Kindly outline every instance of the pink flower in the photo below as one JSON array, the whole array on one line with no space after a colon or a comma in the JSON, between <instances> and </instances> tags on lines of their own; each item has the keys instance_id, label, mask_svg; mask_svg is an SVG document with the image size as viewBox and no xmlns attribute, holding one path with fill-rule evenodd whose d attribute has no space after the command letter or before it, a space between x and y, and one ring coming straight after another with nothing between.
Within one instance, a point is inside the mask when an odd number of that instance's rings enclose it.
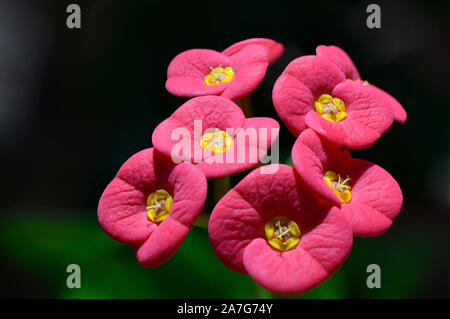
<instances>
[{"instance_id":1,"label":"pink flower","mask_svg":"<svg viewBox=\"0 0 450 319\"><path fill-rule=\"evenodd\" d=\"M217 256L226 266L235 271L248 274L259 284L269 290L279 294L299 294L316 286L329 277L344 261L350 252L352 245L352 230L346 219L342 217L338 208L318 204L314 195L309 192L292 167L280 164L276 174L262 174L262 167L254 170L220 200L212 212L209 224L209 233L211 244Z\"/></svg>"},{"instance_id":2,"label":"pink flower","mask_svg":"<svg viewBox=\"0 0 450 319\"><path fill-rule=\"evenodd\" d=\"M138 262L145 267L155 267L169 259L178 248L202 209L206 198L207 190L207 184L203 173L192 164L184 163L176 165L156 152L152 147L139 152L126 161L120 169L115 177L106 188L100 199L98 209L98 220L105 233L113 239L121 243L134 246Z\"/></svg>"},{"instance_id":3,"label":"pink flower","mask_svg":"<svg viewBox=\"0 0 450 319\"><path fill-rule=\"evenodd\" d=\"M284 47L282 44L270 39L264 38L252 38L250 39L244 40L236 43L225 49L222 53L228 56L230 56L250 45L257 44L266 46L269 50L269 63L272 63L278 59L284 52Z\"/></svg>"},{"instance_id":4,"label":"pink flower","mask_svg":"<svg viewBox=\"0 0 450 319\"><path fill-rule=\"evenodd\" d=\"M291 132L296 136L308 127L335 143L348 148L364 148L373 144L392 124L394 118L395 100L385 92L366 82L347 80L345 76L358 77L357 69L352 68L353 64L346 55L336 55L334 63L321 56L304 56L296 59L289 64L276 82L273 91L273 100L276 111ZM322 55L328 51L319 49Z\"/></svg>"},{"instance_id":5,"label":"pink flower","mask_svg":"<svg viewBox=\"0 0 450 319\"><path fill-rule=\"evenodd\" d=\"M213 50L205 49L192 49L178 54L171 62L168 68L166 85L166 89L171 93L178 96L191 97L209 95L219 95L234 100L239 100L251 93L257 87L264 77L268 66L269 58L269 50L266 46L254 44L246 47L229 56Z\"/></svg>"},{"instance_id":6,"label":"pink flower","mask_svg":"<svg viewBox=\"0 0 450 319\"><path fill-rule=\"evenodd\" d=\"M320 138L314 131L307 129L298 137L292 151L292 161L297 171L308 186L325 200L339 207L352 226L355 236L378 236L386 231L400 212L403 199L401 189L393 177L379 166L367 161L352 158L347 150L343 150L338 146Z\"/></svg>"},{"instance_id":7,"label":"pink flower","mask_svg":"<svg viewBox=\"0 0 450 319\"><path fill-rule=\"evenodd\" d=\"M328 60L336 65L345 75L346 79L351 79L355 81L360 81L361 78L357 69L353 62L346 52L340 48L336 46L329 46L321 45L316 48L316 52L317 56L322 57ZM380 89L386 96L386 101L390 106L394 113L394 120L398 122L403 124L406 120L407 116L406 112L400 103L393 97ZM373 84L369 84L377 89Z\"/></svg>"},{"instance_id":8,"label":"pink flower","mask_svg":"<svg viewBox=\"0 0 450 319\"><path fill-rule=\"evenodd\" d=\"M215 96L205 96L191 99L178 108L170 117L158 125L152 136L153 145L158 151L171 158L176 163L183 161L193 163L204 172L207 178L226 176L240 172L255 166L266 153L268 149L278 136L279 124L271 118L258 117L246 119L240 108L233 102L226 98Z\"/></svg>"}]
</instances>

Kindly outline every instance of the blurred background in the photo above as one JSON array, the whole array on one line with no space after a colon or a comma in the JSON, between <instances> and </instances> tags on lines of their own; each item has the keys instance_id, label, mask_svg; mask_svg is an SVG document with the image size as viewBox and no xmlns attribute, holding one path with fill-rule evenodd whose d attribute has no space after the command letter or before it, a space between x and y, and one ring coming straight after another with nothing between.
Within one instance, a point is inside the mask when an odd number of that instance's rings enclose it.
<instances>
[{"instance_id":1,"label":"blurred background","mask_svg":"<svg viewBox=\"0 0 450 319\"><path fill-rule=\"evenodd\" d=\"M322 1L207 1L111 1L101 0L45 1L1 0L0 5L0 166L1 178L0 251L0 296L4 298L169 298L174 297L245 298L276 297L254 283L249 276L235 273L221 264L211 249L206 230L196 227L190 232L180 248L168 262L154 269L141 268L136 261L132 248L113 241L99 228L96 216L97 204L100 196L123 162L136 152L151 146L151 135L154 128L187 99L170 95L164 88L168 64L175 55L190 48L207 48L220 51L238 41L253 37L271 38L285 44L285 54L269 68L266 77L252 95L254 116L271 116L281 123L272 105L271 95L273 84L289 62L300 55L313 54L318 44L338 45L349 53L364 79L384 89L400 101L408 113L408 120L403 126L397 123L371 148L351 152L353 156L374 162L388 170L400 184L404 195L404 207L388 233L376 238L355 238L353 251L343 266L328 280L300 298L449 298L449 123L450 95L448 83L450 50L449 1L375 1L381 8L381 29L368 29L366 23L368 1L339 2L339 5ZM281 162L290 164L290 151L295 139L282 124L280 139ZM81 289L69 289L66 285L66 266L77 263L81 268ZM66 7L71 2L81 6L81 29L68 29ZM381 289L368 289L366 267L374 263L381 266ZM248 171L232 177L233 185L246 175ZM206 209L211 209L215 203L209 201Z\"/></svg>"}]
</instances>

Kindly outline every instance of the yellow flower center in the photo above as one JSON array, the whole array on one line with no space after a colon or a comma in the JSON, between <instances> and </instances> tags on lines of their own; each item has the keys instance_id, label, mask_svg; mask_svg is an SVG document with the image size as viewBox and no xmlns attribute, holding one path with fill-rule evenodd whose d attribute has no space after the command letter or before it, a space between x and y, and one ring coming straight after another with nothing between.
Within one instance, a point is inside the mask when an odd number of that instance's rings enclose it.
<instances>
[{"instance_id":1,"label":"yellow flower center","mask_svg":"<svg viewBox=\"0 0 450 319\"><path fill-rule=\"evenodd\" d=\"M206 75L204 79L204 83L208 86L217 85L227 82L231 81L235 73L233 69L234 68L229 67L223 68L220 64L219 67L214 68L210 65L211 72L207 75Z\"/></svg>"},{"instance_id":2,"label":"yellow flower center","mask_svg":"<svg viewBox=\"0 0 450 319\"><path fill-rule=\"evenodd\" d=\"M270 245L274 248L280 251L286 251L295 248L298 244L301 237L301 233L297 225L294 221L287 218L283 216L277 216L265 224L265 230L266 238Z\"/></svg>"},{"instance_id":3,"label":"yellow flower center","mask_svg":"<svg viewBox=\"0 0 450 319\"><path fill-rule=\"evenodd\" d=\"M216 129L212 132L203 134L200 141L200 145L203 150L205 150L216 153L221 153L225 152L233 146L233 138L229 134L224 131Z\"/></svg>"},{"instance_id":4,"label":"yellow flower center","mask_svg":"<svg viewBox=\"0 0 450 319\"><path fill-rule=\"evenodd\" d=\"M347 115L345 111L345 106L342 100L338 98L334 98L330 95L326 94L322 94L319 98L315 103L314 107L316 112L320 114L324 119L334 122L339 122L346 119Z\"/></svg>"},{"instance_id":5,"label":"yellow flower center","mask_svg":"<svg viewBox=\"0 0 450 319\"><path fill-rule=\"evenodd\" d=\"M166 190L160 189L150 194L147 199L147 204L146 208L148 219L154 222L158 223L164 220L169 214L173 201L172 197Z\"/></svg>"},{"instance_id":6,"label":"yellow flower center","mask_svg":"<svg viewBox=\"0 0 450 319\"><path fill-rule=\"evenodd\" d=\"M351 179L347 176L348 177L344 179L339 175L341 174L337 174L333 171L327 171L324 175L323 177L324 181L333 191L338 197L342 203L346 203L350 202L351 198L351 187L349 183Z\"/></svg>"}]
</instances>

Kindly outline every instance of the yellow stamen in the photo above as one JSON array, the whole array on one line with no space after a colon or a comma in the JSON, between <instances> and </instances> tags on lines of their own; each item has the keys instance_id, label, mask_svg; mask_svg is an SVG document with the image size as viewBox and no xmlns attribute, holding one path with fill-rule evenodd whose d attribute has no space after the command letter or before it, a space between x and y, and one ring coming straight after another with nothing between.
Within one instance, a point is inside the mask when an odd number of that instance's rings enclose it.
<instances>
[{"instance_id":1,"label":"yellow stamen","mask_svg":"<svg viewBox=\"0 0 450 319\"><path fill-rule=\"evenodd\" d=\"M297 246L300 240L301 236L300 230L295 222L283 216L277 216L265 224L265 230L266 238L269 244L274 248L280 251L286 251L291 249Z\"/></svg>"},{"instance_id":2,"label":"yellow stamen","mask_svg":"<svg viewBox=\"0 0 450 319\"><path fill-rule=\"evenodd\" d=\"M342 179L342 177L338 174L332 171L328 171L324 174L323 179L327 186L333 190L333 191L338 197L342 203L346 203L350 202L351 198L351 187L349 183L351 179L347 175L347 179Z\"/></svg>"},{"instance_id":3,"label":"yellow stamen","mask_svg":"<svg viewBox=\"0 0 450 319\"><path fill-rule=\"evenodd\" d=\"M204 79L204 83L208 86L217 85L227 82L231 81L235 73L232 67L229 67L223 68L220 64L219 67L214 68L210 66L211 72L207 75L206 75Z\"/></svg>"},{"instance_id":4,"label":"yellow stamen","mask_svg":"<svg viewBox=\"0 0 450 319\"><path fill-rule=\"evenodd\" d=\"M330 95L326 94L322 94L314 104L315 111L319 114L325 119L329 121L335 122L339 122L346 119L347 115L345 111L346 110L344 102L338 98L334 98Z\"/></svg>"},{"instance_id":5,"label":"yellow stamen","mask_svg":"<svg viewBox=\"0 0 450 319\"><path fill-rule=\"evenodd\" d=\"M173 203L172 197L166 190L161 189L150 194L147 199L147 204L146 209L149 220L153 221L158 223L164 220L169 215L171 207Z\"/></svg>"},{"instance_id":6,"label":"yellow stamen","mask_svg":"<svg viewBox=\"0 0 450 319\"><path fill-rule=\"evenodd\" d=\"M202 149L212 152L217 153L221 153L225 152L233 146L233 138L229 134L224 131L217 129L214 130L216 131L203 134L200 141L200 145Z\"/></svg>"}]
</instances>

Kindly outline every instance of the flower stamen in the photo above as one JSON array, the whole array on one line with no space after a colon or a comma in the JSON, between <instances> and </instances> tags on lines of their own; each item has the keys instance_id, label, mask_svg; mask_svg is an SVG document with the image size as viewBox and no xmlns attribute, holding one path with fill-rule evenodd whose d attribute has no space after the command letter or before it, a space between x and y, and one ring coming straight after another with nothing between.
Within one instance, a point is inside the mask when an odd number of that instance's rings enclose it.
<instances>
[{"instance_id":1,"label":"flower stamen","mask_svg":"<svg viewBox=\"0 0 450 319\"><path fill-rule=\"evenodd\" d=\"M216 128L213 132L209 132L202 135L200 142L200 147L204 150L216 153L221 153L225 152L233 146L233 139L227 132L220 130Z\"/></svg>"},{"instance_id":2,"label":"flower stamen","mask_svg":"<svg viewBox=\"0 0 450 319\"><path fill-rule=\"evenodd\" d=\"M339 173L338 175L333 171L327 171L323 177L324 181L333 191L338 197L342 203L346 203L350 202L351 198L351 187L348 183L352 180L348 175L344 180Z\"/></svg>"},{"instance_id":3,"label":"flower stamen","mask_svg":"<svg viewBox=\"0 0 450 319\"><path fill-rule=\"evenodd\" d=\"M347 115L345 105L342 100L338 98L334 98L330 95L326 94L322 94L315 103L314 106L315 111L321 115L325 119L334 122L339 122L346 119Z\"/></svg>"},{"instance_id":4,"label":"flower stamen","mask_svg":"<svg viewBox=\"0 0 450 319\"><path fill-rule=\"evenodd\" d=\"M164 220L169 215L171 207L173 203L172 197L166 190L160 189L150 194L147 199L147 203L146 207L147 215L148 219L154 222L158 223Z\"/></svg>"},{"instance_id":5,"label":"flower stamen","mask_svg":"<svg viewBox=\"0 0 450 319\"><path fill-rule=\"evenodd\" d=\"M206 75L204 79L204 83L208 86L217 85L227 82L231 81L235 73L232 67L228 67L224 68L220 65L218 67L214 68L210 65L211 72L207 75Z\"/></svg>"},{"instance_id":6,"label":"flower stamen","mask_svg":"<svg viewBox=\"0 0 450 319\"><path fill-rule=\"evenodd\" d=\"M265 230L266 238L269 244L274 248L280 251L286 251L295 248L298 244L301 237L301 233L297 225L294 221L287 218L283 216L277 216L265 224Z\"/></svg>"}]
</instances>

